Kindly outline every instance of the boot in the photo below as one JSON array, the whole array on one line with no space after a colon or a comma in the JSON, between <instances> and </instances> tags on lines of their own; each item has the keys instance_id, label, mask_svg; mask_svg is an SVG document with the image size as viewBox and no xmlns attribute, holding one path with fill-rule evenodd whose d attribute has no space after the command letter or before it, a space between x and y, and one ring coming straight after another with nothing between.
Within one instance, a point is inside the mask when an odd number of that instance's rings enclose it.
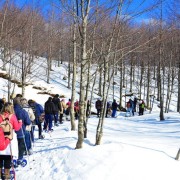
<instances>
[{"instance_id":1,"label":"boot","mask_svg":"<svg viewBox=\"0 0 180 180\"><path fill-rule=\"evenodd\" d=\"M5 180L5 178L2 168L0 168L0 178L1 180Z\"/></svg>"},{"instance_id":2,"label":"boot","mask_svg":"<svg viewBox=\"0 0 180 180\"><path fill-rule=\"evenodd\" d=\"M4 172L5 180L10 180L11 179L10 170L11 169L5 169Z\"/></svg>"},{"instance_id":3,"label":"boot","mask_svg":"<svg viewBox=\"0 0 180 180\"><path fill-rule=\"evenodd\" d=\"M3 179L2 167L1 169L0 167L0 179Z\"/></svg>"}]
</instances>

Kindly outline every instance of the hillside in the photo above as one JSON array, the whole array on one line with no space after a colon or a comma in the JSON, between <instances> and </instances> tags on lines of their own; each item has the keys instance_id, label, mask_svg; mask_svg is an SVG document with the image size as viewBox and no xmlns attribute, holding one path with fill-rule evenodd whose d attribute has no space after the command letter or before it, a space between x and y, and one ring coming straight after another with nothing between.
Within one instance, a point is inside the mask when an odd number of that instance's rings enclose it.
<instances>
[{"instance_id":1,"label":"hillside","mask_svg":"<svg viewBox=\"0 0 180 180\"><path fill-rule=\"evenodd\" d=\"M33 155L24 157L29 161L25 168L18 167L16 170L16 179L19 180L47 180L49 179L58 180L120 180L179 180L180 176L179 172L180 166L180 162L174 159L179 148L180 142L180 133L179 129L180 123L180 117L179 113L172 113L165 114L165 121L159 121L159 113L158 102L155 101L151 115L147 109L144 116L139 116L136 112L134 117L125 117L125 112L118 112L117 118L106 118L105 120L102 144L98 146L94 146L95 143L96 129L98 122L96 115L91 115L88 121L88 134L82 149L75 150L75 146L77 141L77 131L71 131L71 126L69 121L64 121L64 123L58 127L53 127L54 131L51 133L42 132L45 136L45 140L39 140L36 126L35 135L35 142L33 145ZM51 84L46 84L45 69L46 67L42 57L39 65L33 68L38 71L38 75L34 75L35 71L31 74L30 81L32 84L27 86L25 97L28 99L33 99L43 105L49 96L49 94L41 94L44 92L55 94L57 93L64 96L66 101L71 95L71 90L67 88L67 81L62 78L67 75L66 66L62 65L61 67L53 66L53 70L51 76ZM1 97L6 97L7 89L7 80L0 78L1 87L0 92ZM15 93L21 93L21 89L16 85ZM94 102L97 98L97 95L94 95ZM76 121L76 127L78 127L78 121ZM34 86L43 90L33 88ZM78 91L78 82L77 84L77 93ZM118 87L115 92L118 93Z\"/></svg>"}]
</instances>

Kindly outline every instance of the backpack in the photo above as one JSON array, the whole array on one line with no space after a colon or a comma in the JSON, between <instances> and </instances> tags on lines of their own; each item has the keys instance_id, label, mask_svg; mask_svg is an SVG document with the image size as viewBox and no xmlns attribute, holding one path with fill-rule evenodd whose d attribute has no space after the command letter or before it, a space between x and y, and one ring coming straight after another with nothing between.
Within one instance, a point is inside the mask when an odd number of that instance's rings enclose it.
<instances>
[{"instance_id":1,"label":"backpack","mask_svg":"<svg viewBox=\"0 0 180 180\"><path fill-rule=\"evenodd\" d=\"M41 122L39 123L43 123L45 119L45 113L42 113L39 117L39 119L37 119Z\"/></svg>"},{"instance_id":2,"label":"backpack","mask_svg":"<svg viewBox=\"0 0 180 180\"><path fill-rule=\"evenodd\" d=\"M32 125L35 119L35 116L33 111L31 107L23 107L23 109L27 112L32 123L30 125L26 125L26 131L31 131ZM31 112L30 113L30 111L31 111Z\"/></svg>"},{"instance_id":3,"label":"backpack","mask_svg":"<svg viewBox=\"0 0 180 180\"><path fill-rule=\"evenodd\" d=\"M11 114L10 116L5 118L2 114L1 116L3 120L0 124L0 151L1 151L5 150L10 142L10 140L14 139L13 138L13 130L12 125L9 121L9 118L11 118Z\"/></svg>"}]
</instances>

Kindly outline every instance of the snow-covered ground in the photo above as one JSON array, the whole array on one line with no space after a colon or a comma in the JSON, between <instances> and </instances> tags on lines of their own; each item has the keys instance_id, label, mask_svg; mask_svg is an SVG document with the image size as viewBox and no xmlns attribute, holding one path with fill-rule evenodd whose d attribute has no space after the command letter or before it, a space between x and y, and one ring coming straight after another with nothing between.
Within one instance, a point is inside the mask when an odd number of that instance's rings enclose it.
<instances>
[{"instance_id":1,"label":"snow-covered ground","mask_svg":"<svg viewBox=\"0 0 180 180\"><path fill-rule=\"evenodd\" d=\"M25 168L20 168L17 172L17 180L46 180L50 179L55 180L132 180L180 180L180 175L179 171L180 167L180 162L174 159L180 146L180 116L176 113L165 114L166 120L162 122L158 120L159 113L149 114L142 116L137 116L125 118L123 113L116 118L105 118L104 134L102 140L102 144L98 146L94 146L95 142L96 128L99 119L94 116L91 117L88 122L88 137L85 141L82 149L75 150L77 139L77 131L71 131L70 122L66 121L58 127L54 127L54 131L51 134L45 133L45 140L36 140L33 148L34 154L28 157L27 156L28 164Z\"/></svg>"}]
</instances>

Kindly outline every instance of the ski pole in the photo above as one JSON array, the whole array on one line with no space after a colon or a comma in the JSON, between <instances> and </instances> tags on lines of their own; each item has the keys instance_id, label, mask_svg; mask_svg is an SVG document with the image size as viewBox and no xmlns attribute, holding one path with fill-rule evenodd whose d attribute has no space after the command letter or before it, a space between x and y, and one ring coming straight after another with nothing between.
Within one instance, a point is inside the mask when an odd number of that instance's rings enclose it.
<instances>
[{"instance_id":1,"label":"ski pole","mask_svg":"<svg viewBox=\"0 0 180 180\"><path fill-rule=\"evenodd\" d=\"M32 146L32 139L30 131L29 132L31 145L32 150L33 160L34 161L35 161L34 156L34 149L33 151L34 146ZM34 144L33 143L33 145L34 145Z\"/></svg>"},{"instance_id":2,"label":"ski pole","mask_svg":"<svg viewBox=\"0 0 180 180\"><path fill-rule=\"evenodd\" d=\"M23 139L25 146L26 151L29 163L29 168L32 169L30 166L30 162L29 155L27 148L27 146L25 140L25 135L23 130L21 126L21 130L23 135Z\"/></svg>"}]
</instances>

